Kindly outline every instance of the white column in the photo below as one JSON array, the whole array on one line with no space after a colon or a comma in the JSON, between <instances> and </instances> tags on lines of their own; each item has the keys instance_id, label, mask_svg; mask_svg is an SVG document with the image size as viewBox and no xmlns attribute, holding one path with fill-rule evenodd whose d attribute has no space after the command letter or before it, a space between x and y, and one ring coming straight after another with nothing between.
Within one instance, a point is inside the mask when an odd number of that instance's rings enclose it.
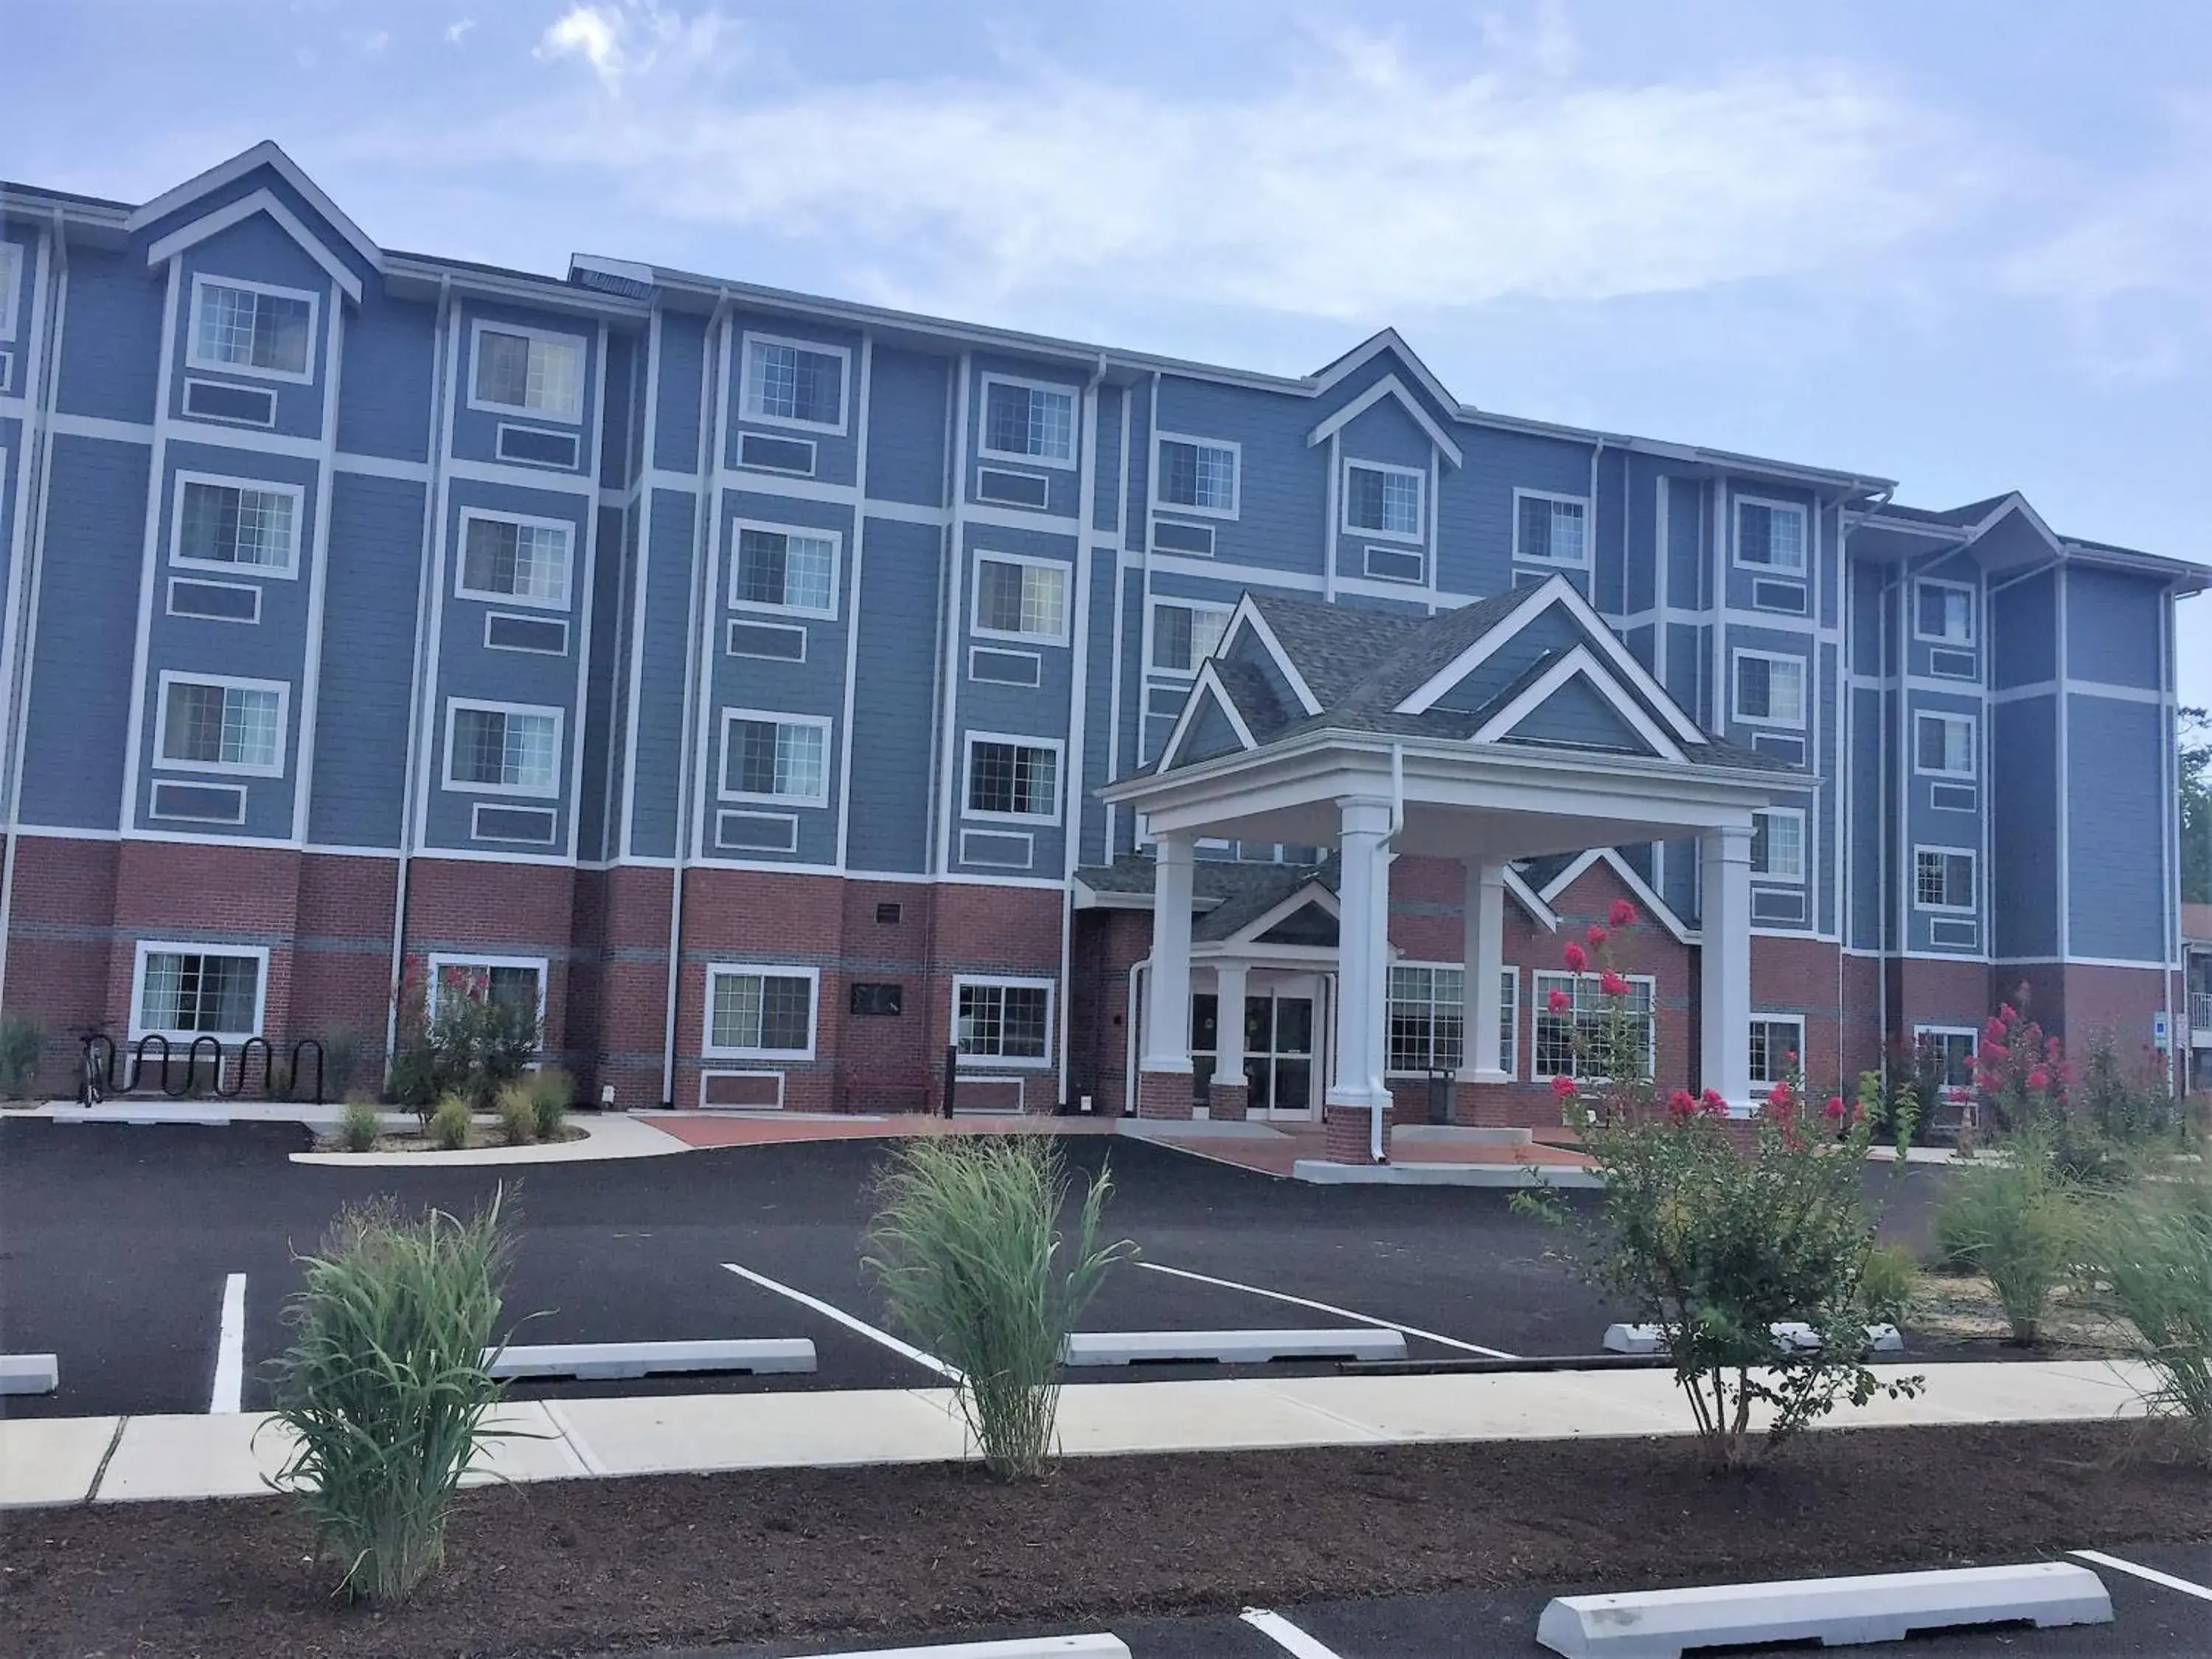
<instances>
[{"instance_id":1,"label":"white column","mask_svg":"<svg viewBox=\"0 0 2212 1659\"><path fill-rule=\"evenodd\" d=\"M1340 860L1339 974L1334 1078L1326 1097L1328 1104L1385 1109L1390 1099L1383 1083L1388 963L1389 854L1383 844L1389 830L1390 803L1380 797L1350 797L1340 800Z\"/></svg>"},{"instance_id":2,"label":"white column","mask_svg":"<svg viewBox=\"0 0 2212 1659\"><path fill-rule=\"evenodd\" d=\"M1719 827L1705 831L1700 839L1702 878L1701 1015L1702 1087L1717 1091L1735 1112L1747 1115L1754 1106L1749 1074L1751 830L1747 824Z\"/></svg>"},{"instance_id":3,"label":"white column","mask_svg":"<svg viewBox=\"0 0 2212 1659\"><path fill-rule=\"evenodd\" d=\"M1239 1085L1245 1083L1244 1006L1248 980L1248 964L1224 963L1217 969L1217 1024L1215 1079L1222 1082Z\"/></svg>"},{"instance_id":4,"label":"white column","mask_svg":"<svg viewBox=\"0 0 2212 1659\"><path fill-rule=\"evenodd\" d=\"M1192 1067L1189 1048L1190 978L1189 974L1194 839L1188 835L1163 835L1157 838L1153 935L1140 1071L1190 1073Z\"/></svg>"},{"instance_id":5,"label":"white column","mask_svg":"<svg viewBox=\"0 0 2212 1659\"><path fill-rule=\"evenodd\" d=\"M1464 1024L1467 1053L1459 1077L1462 1081L1501 1083L1511 1080L1498 1066L1503 1033L1500 987L1502 975L1505 866L1502 862L1466 860L1464 963L1466 966Z\"/></svg>"}]
</instances>

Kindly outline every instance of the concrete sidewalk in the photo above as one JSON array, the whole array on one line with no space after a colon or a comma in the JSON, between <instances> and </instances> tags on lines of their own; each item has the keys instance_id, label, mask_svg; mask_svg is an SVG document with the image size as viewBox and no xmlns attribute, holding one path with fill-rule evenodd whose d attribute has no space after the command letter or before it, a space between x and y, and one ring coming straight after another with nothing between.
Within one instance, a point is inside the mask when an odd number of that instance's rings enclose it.
<instances>
[{"instance_id":1,"label":"concrete sidewalk","mask_svg":"<svg viewBox=\"0 0 2212 1659\"><path fill-rule=\"evenodd\" d=\"M1066 1386L1059 1413L1062 1449L1075 1455L1446 1441L1638 1437L1690 1432L1689 1410L1663 1370L1212 1380ZM890 1389L517 1401L501 1408L494 1423L514 1436L494 1442L473 1480L530 1480L794 1467L952 1461L975 1455L947 1389ZM264 1415L227 1415L0 1420L0 1507L257 1495L287 1458L289 1436ZM2104 1419L2141 1415L2141 1367L2099 1362L1960 1363L1925 1367L1929 1385L1919 1399L1841 1408L1827 1421L1833 1426L1922 1425Z\"/></svg>"}]
</instances>

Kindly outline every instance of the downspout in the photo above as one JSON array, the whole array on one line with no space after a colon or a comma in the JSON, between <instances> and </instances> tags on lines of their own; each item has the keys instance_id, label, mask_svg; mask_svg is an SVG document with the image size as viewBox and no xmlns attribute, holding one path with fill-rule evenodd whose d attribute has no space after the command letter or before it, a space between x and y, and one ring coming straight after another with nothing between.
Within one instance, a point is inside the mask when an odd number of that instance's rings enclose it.
<instances>
[{"instance_id":1,"label":"downspout","mask_svg":"<svg viewBox=\"0 0 2212 1659\"><path fill-rule=\"evenodd\" d=\"M1385 1142L1385 1113L1391 1109L1382 1103L1389 1097L1387 1085L1388 1057L1386 1053L1378 1054L1378 1074L1370 1081L1374 1103L1370 1115L1370 1162L1378 1165L1387 1162ZM1394 741L1390 748L1392 793L1389 827L1383 843L1385 848L1392 848L1405 823L1403 744ZM1383 930L1383 950L1375 967L1382 980L1387 1012L1389 973L1387 908L1386 902ZM1387 1012L1384 1037L1387 1045Z\"/></svg>"}]
</instances>

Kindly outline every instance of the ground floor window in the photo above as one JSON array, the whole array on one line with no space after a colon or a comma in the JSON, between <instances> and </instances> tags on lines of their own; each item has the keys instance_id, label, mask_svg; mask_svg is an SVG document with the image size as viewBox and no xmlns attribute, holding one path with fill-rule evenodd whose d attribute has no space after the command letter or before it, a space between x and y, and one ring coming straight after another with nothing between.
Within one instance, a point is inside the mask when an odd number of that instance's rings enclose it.
<instances>
[{"instance_id":1,"label":"ground floor window","mask_svg":"<svg viewBox=\"0 0 2212 1659\"><path fill-rule=\"evenodd\" d=\"M241 1039L259 1034L262 1025L267 960L266 950L145 942L138 945L134 975L132 1038L152 1034L185 1039L204 1035Z\"/></svg>"},{"instance_id":2,"label":"ground floor window","mask_svg":"<svg viewBox=\"0 0 2212 1659\"><path fill-rule=\"evenodd\" d=\"M1423 1073L1433 1070L1458 1070L1464 1054L1464 975L1461 968L1397 965L1389 969L1388 1024L1388 1070L1392 1073Z\"/></svg>"},{"instance_id":3,"label":"ground floor window","mask_svg":"<svg viewBox=\"0 0 2212 1659\"><path fill-rule=\"evenodd\" d=\"M545 962L544 958L472 957L433 955L429 962L428 1011L434 1017L443 1000L454 995L490 1003L500 1008L539 1019L543 1012Z\"/></svg>"},{"instance_id":4,"label":"ground floor window","mask_svg":"<svg viewBox=\"0 0 2212 1659\"><path fill-rule=\"evenodd\" d=\"M714 963L708 968L705 1054L711 1058L808 1059L813 1056L818 970L811 968Z\"/></svg>"},{"instance_id":5,"label":"ground floor window","mask_svg":"<svg viewBox=\"0 0 2212 1659\"><path fill-rule=\"evenodd\" d=\"M955 981L954 1018L957 1051L962 1057L1018 1064L1043 1064L1048 1058L1052 1009L1052 982L1042 980L991 980L963 978Z\"/></svg>"},{"instance_id":6,"label":"ground floor window","mask_svg":"<svg viewBox=\"0 0 2212 1659\"><path fill-rule=\"evenodd\" d=\"M1599 975L1538 971L1534 976L1534 1024L1532 1075L1539 1079L1588 1075L1576 1053L1578 1035L1584 1046L1600 1040L1608 1012ZM1650 976L1629 976L1624 1006L1641 1033L1644 1074L1650 1077L1656 1068L1655 985ZM1566 1006L1554 1012L1550 1003L1554 991L1565 996Z\"/></svg>"},{"instance_id":7,"label":"ground floor window","mask_svg":"<svg viewBox=\"0 0 2212 1659\"><path fill-rule=\"evenodd\" d=\"M1946 1091L1966 1091L1972 1087L1977 1033L1970 1028L1948 1028L1923 1025L1914 1028L1915 1048L1941 1071L1942 1085Z\"/></svg>"},{"instance_id":8,"label":"ground floor window","mask_svg":"<svg viewBox=\"0 0 2212 1659\"><path fill-rule=\"evenodd\" d=\"M1801 1070L1804 1052L1803 1021L1801 1018L1760 1016L1750 1022L1749 1079L1755 1085L1771 1085L1784 1080L1794 1067Z\"/></svg>"},{"instance_id":9,"label":"ground floor window","mask_svg":"<svg viewBox=\"0 0 2212 1659\"><path fill-rule=\"evenodd\" d=\"M1510 1078L1516 1076L1518 1066L1518 969L1506 968L1500 972L1500 1036L1498 1064L1499 1070Z\"/></svg>"}]
</instances>

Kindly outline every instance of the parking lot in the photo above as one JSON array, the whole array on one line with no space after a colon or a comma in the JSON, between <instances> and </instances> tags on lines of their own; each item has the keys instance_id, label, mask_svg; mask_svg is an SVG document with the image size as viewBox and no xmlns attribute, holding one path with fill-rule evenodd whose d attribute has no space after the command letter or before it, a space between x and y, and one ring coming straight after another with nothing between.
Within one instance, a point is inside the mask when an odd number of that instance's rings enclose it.
<instances>
[{"instance_id":1,"label":"parking lot","mask_svg":"<svg viewBox=\"0 0 2212 1659\"><path fill-rule=\"evenodd\" d=\"M70 1415L256 1409L269 1404L267 1364L287 1341L281 1309L301 1281L295 1254L312 1249L340 1206L388 1191L406 1206L468 1209L492 1193L498 1169L342 1169L290 1164L306 1135L290 1126L131 1126L15 1121L0 1124L0 1350L58 1355L59 1389L0 1401L10 1415ZM532 1344L807 1338L818 1362L811 1373L678 1375L621 1382L518 1383L520 1395L892 1387L941 1383L944 1373L889 1334L862 1260L872 1176L889 1143L838 1140L696 1152L667 1158L545 1165L506 1174L522 1231L507 1304L516 1341ZM1613 1312L1548 1255L1566 1241L1492 1189L1305 1186L1228 1167L1130 1138L1073 1137L1064 1142L1071 1165L1087 1173L1109 1159L1116 1185L1109 1227L1137 1241L1142 1262L1114 1276L1080 1322L1085 1332L1396 1328L1416 1361L1592 1353ZM1908 1236L1923 1232L1934 1171L1905 1174L1892 1219ZM1188 1364L1086 1370L1085 1381L1193 1375ZM1269 1374L1334 1370L1336 1362L1306 1360L1249 1368Z\"/></svg>"}]
</instances>

